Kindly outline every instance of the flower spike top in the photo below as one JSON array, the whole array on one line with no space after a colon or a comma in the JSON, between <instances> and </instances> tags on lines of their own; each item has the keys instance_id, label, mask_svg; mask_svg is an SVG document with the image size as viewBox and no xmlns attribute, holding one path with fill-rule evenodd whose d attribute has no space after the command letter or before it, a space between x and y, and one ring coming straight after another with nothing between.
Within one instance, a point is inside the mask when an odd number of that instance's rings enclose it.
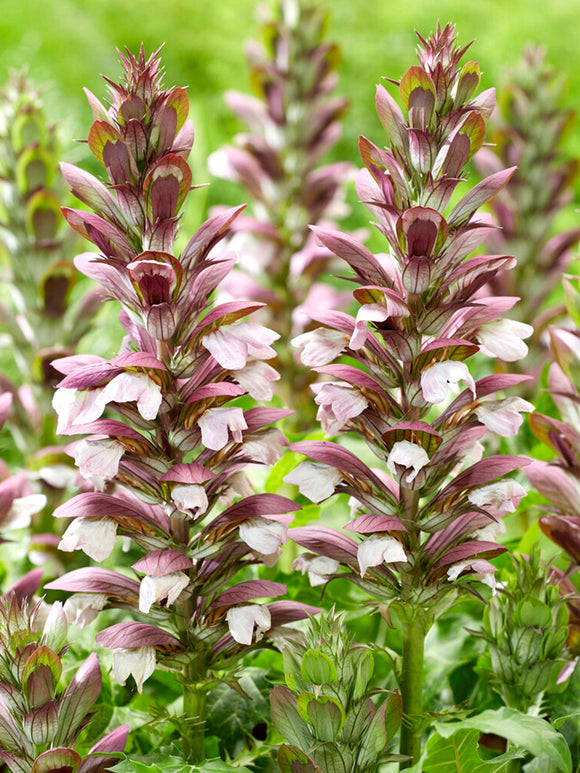
<instances>
[{"instance_id":1,"label":"flower spike top","mask_svg":"<svg viewBox=\"0 0 580 773\"><path fill-rule=\"evenodd\" d=\"M312 313L320 327L295 339L304 363L333 380L317 387L318 416L328 436L350 431L362 437L380 461L380 467L371 469L345 447L329 441L299 442L291 447L310 457L285 478L318 502L335 491L348 493L356 503L356 516L346 528L357 537L310 525L291 530L292 538L313 553L338 563L326 580L348 567L353 581L381 600L401 600L428 609L441 609L440 599L477 579L488 580L494 569L487 560L505 550L495 540L503 513L514 510L525 491L515 480L500 480L527 462L522 457L492 456L483 460L480 442L488 429L504 436L514 435L522 422L521 412L534 409L527 401L494 396L526 377L495 374L476 381L467 361L478 354L512 360L522 355L532 327L501 318L518 299L482 296L481 288L500 269L514 266L514 258L501 255L469 256L495 226L477 210L507 183L515 168L502 170L466 191L462 168L484 143L487 118L495 104L493 88L475 96L480 77L477 62L460 63L466 48L456 47L454 27L448 25L426 39L419 36L418 61L396 82L402 108L383 85L377 87L376 108L390 146L384 149L362 136L359 147L365 167L358 176L358 192L387 243L384 254L374 255L350 236L316 227L312 229L320 242L351 266L356 287L353 294L360 307L355 317L336 311ZM297 561L297 568L309 567L315 559L308 554ZM450 198L461 184L465 193L452 207Z\"/></svg>"},{"instance_id":2,"label":"flower spike top","mask_svg":"<svg viewBox=\"0 0 580 773\"><path fill-rule=\"evenodd\" d=\"M261 308L261 303L235 301L212 307L210 295L235 263L231 256L216 254L215 247L226 235L240 208L220 213L203 224L178 256L174 249L180 212L191 187L192 175L186 160L194 140L184 88L162 89L158 51L147 60L142 48L138 56L122 55L124 78L120 85L110 81L110 108L88 93L95 120L89 131L88 147L107 171L106 183L72 165L62 165L65 178L89 210L64 210L70 225L95 244L98 252L77 255L77 266L103 286L122 307L120 319L127 332L120 354L108 361L92 355L59 359L55 366L64 376L53 398L62 434L92 434L71 447L81 473L97 490L82 492L57 510L55 516L73 519L59 546L65 551L82 550L99 562L110 556L119 535L131 538L142 554L134 566L136 581L108 570L80 569L50 584L51 588L76 591L80 596L70 602L70 615L81 622L94 617L106 605L133 609L136 619L99 632L98 643L116 650L113 674L122 682L132 673L139 691L160 660L169 658L174 668L185 669L184 682L208 690L214 670L229 668L245 651L283 623L306 616L304 606L286 601L260 606L256 600L282 596L285 587L271 582L236 583L235 574L251 565L276 561L297 505L281 496L255 494L243 470L248 463L261 464L277 461L286 443L282 433L269 426L289 413L280 409L244 408L234 401L244 394L268 400L277 372L266 362L276 354L271 346L278 334L245 318ZM102 417L114 409L123 421ZM223 600L226 588L240 591Z\"/></svg>"}]
</instances>

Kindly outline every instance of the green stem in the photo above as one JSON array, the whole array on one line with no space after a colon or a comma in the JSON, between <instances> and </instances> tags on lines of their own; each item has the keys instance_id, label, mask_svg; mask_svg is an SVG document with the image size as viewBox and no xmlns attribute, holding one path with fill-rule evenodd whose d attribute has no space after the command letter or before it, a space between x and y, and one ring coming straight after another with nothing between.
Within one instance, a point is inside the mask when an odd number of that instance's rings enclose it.
<instances>
[{"instance_id":1,"label":"green stem","mask_svg":"<svg viewBox=\"0 0 580 773\"><path fill-rule=\"evenodd\" d=\"M424 622L419 618L404 622L402 632L403 636L402 667L399 683L401 691L404 717L401 730L400 753L409 756L410 760L401 763L401 769L410 767L420 759L422 733L419 724L423 708L423 670L425 631Z\"/></svg>"},{"instance_id":2,"label":"green stem","mask_svg":"<svg viewBox=\"0 0 580 773\"><path fill-rule=\"evenodd\" d=\"M185 759L194 764L199 764L205 762L205 716L207 692L203 685L198 687L187 683L184 687L184 712L189 719L196 719L197 721L191 724L186 725L186 731L182 738L183 742L183 751Z\"/></svg>"}]
</instances>

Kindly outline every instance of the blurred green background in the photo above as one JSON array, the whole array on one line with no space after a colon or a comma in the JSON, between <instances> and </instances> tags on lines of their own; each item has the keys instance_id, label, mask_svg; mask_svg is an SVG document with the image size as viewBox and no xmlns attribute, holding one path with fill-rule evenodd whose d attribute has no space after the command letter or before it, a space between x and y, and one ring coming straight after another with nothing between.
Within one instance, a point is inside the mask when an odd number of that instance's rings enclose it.
<instances>
[{"instance_id":1,"label":"blurred green background","mask_svg":"<svg viewBox=\"0 0 580 773\"><path fill-rule=\"evenodd\" d=\"M258 35L255 0L45 0L0 1L0 81L4 81L9 69L28 65L30 76L38 84L48 84L45 99L50 117L62 123L62 138L86 137L92 117L81 90L84 85L103 99L106 90L100 72L116 78L120 71L115 48L127 46L135 51L143 41L148 53L165 43L163 58L167 72L166 85L188 85L198 140L193 161L200 183L208 179L204 165L207 154L225 142L240 128L222 103L224 89L250 90L243 42ZM333 156L357 160L357 137L361 132L382 144L381 132L374 110L374 86L385 74L397 79L415 60L415 28L426 37L438 21L456 23L460 43L475 40L469 55L480 62L484 74L482 87L501 84L505 70L517 62L527 41L546 45L548 61L568 76L566 99L569 105L580 107L580 0L482 0L478 2L459 0L328 0L324 4L331 13L329 37L339 43L342 53L339 92L349 97L353 105L344 123L343 136ZM64 151L69 160L82 162L86 146L69 144ZM580 155L580 129L569 140L573 153Z\"/></svg>"}]
</instances>

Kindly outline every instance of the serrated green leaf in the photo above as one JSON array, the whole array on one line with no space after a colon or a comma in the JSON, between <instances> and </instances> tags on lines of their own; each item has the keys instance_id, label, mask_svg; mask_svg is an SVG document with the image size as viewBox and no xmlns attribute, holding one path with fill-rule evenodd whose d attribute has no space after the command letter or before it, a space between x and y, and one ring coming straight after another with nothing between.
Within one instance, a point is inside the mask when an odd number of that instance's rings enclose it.
<instances>
[{"instance_id":1,"label":"serrated green leaf","mask_svg":"<svg viewBox=\"0 0 580 773\"><path fill-rule=\"evenodd\" d=\"M208 735L215 734L219 739L221 750L227 751L230 757L234 757L243 749L245 740L249 738L254 727L259 723L266 723L271 715L267 696L272 686L266 679L267 671L249 667L239 679L239 685L248 697L244 697L226 684L222 684L215 688L208 697L206 729Z\"/></svg>"}]
</instances>

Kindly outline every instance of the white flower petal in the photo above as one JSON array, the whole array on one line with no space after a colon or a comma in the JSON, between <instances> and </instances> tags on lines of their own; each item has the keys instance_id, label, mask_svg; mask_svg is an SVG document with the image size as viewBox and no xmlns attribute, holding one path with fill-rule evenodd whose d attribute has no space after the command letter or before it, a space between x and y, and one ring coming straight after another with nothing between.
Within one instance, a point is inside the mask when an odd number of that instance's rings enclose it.
<instances>
[{"instance_id":1,"label":"white flower petal","mask_svg":"<svg viewBox=\"0 0 580 773\"><path fill-rule=\"evenodd\" d=\"M199 484L178 484L173 487L171 494L171 498L179 511L191 516L191 510L195 510L197 516L206 512L209 504L205 488Z\"/></svg>"},{"instance_id":2,"label":"white flower petal","mask_svg":"<svg viewBox=\"0 0 580 773\"><path fill-rule=\"evenodd\" d=\"M475 383L466 364L458 361L450 360L442 362L438 362L423 370L421 376L421 386L424 399L433 404L441 403L447 399L449 393L458 394L459 390L459 382L463 381L470 388L475 399L476 394Z\"/></svg>"},{"instance_id":3,"label":"white flower petal","mask_svg":"<svg viewBox=\"0 0 580 773\"><path fill-rule=\"evenodd\" d=\"M240 644L251 645L252 643L254 628L256 628L255 642L260 641L264 634L271 626L271 616L267 607L262 605L254 604L229 608L226 618L232 638Z\"/></svg>"},{"instance_id":4,"label":"white flower petal","mask_svg":"<svg viewBox=\"0 0 580 773\"><path fill-rule=\"evenodd\" d=\"M500 319L485 324L477 331L477 337L481 345L480 348L487 356L499 358L509 362L522 359L527 355L528 347L522 340L532 335L534 330L531 325L514 320Z\"/></svg>"},{"instance_id":5,"label":"white flower petal","mask_svg":"<svg viewBox=\"0 0 580 773\"><path fill-rule=\"evenodd\" d=\"M316 462L306 461L300 464L283 478L284 482L298 486L300 493L307 497L313 502L319 502L327 498L333 494L336 487L342 480L342 475L334 468L328 465Z\"/></svg>"},{"instance_id":6,"label":"white flower petal","mask_svg":"<svg viewBox=\"0 0 580 773\"><path fill-rule=\"evenodd\" d=\"M239 534L241 539L253 550L264 555L271 555L276 553L286 541L287 533L287 528L283 523L260 517L253 517L241 523L239 527Z\"/></svg>"},{"instance_id":7,"label":"white flower petal","mask_svg":"<svg viewBox=\"0 0 580 773\"><path fill-rule=\"evenodd\" d=\"M144 681L151 676L155 669L156 663L156 654L153 646L127 649L125 648L118 648L113 651L113 666L112 673L114 681L119 684L124 685L127 679L131 674L134 677L138 692L142 692Z\"/></svg>"},{"instance_id":8,"label":"white flower petal","mask_svg":"<svg viewBox=\"0 0 580 773\"><path fill-rule=\"evenodd\" d=\"M184 589L189 583L189 577L183 572L179 571L158 577L149 576L145 576L140 584L139 601L139 610L144 613L149 613L151 607L154 603L167 599L167 606L174 603Z\"/></svg>"},{"instance_id":9,"label":"white flower petal","mask_svg":"<svg viewBox=\"0 0 580 773\"><path fill-rule=\"evenodd\" d=\"M107 603L107 595L98 593L75 593L64 601L64 610L68 623L77 625L82 628L95 619Z\"/></svg>"},{"instance_id":10,"label":"white flower petal","mask_svg":"<svg viewBox=\"0 0 580 773\"><path fill-rule=\"evenodd\" d=\"M64 533L58 546L59 549L65 552L72 552L80 548L88 556L98 562L102 561L110 555L115 545L116 539L117 524L113 519L106 518L77 518L73 520Z\"/></svg>"},{"instance_id":11,"label":"white flower petal","mask_svg":"<svg viewBox=\"0 0 580 773\"><path fill-rule=\"evenodd\" d=\"M392 563L407 562L405 550L399 541L392 537L388 536L372 535L358 545L357 557L362 578L369 567L379 566L383 563Z\"/></svg>"},{"instance_id":12,"label":"white flower petal","mask_svg":"<svg viewBox=\"0 0 580 773\"><path fill-rule=\"evenodd\" d=\"M395 443L392 448L387 459L387 467L393 474L397 475L396 465L400 465L404 467L413 470L405 476L405 483L410 483L414 480L421 469L429 463L429 457L424 449L420 445L404 440Z\"/></svg>"}]
</instances>

